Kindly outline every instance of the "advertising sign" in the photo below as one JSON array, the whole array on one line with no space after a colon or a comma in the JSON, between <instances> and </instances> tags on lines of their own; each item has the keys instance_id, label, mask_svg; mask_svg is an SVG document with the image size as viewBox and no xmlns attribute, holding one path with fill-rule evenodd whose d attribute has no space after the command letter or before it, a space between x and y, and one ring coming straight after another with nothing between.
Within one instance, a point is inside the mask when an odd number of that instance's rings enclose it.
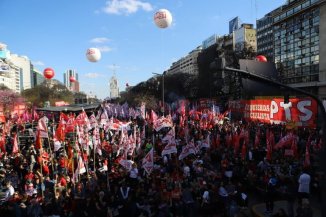
<instances>
[{"instance_id":1,"label":"advertising sign","mask_svg":"<svg viewBox=\"0 0 326 217\"><path fill-rule=\"evenodd\" d=\"M10 66L9 65L4 63L0 63L0 72L9 72L10 70Z\"/></svg>"},{"instance_id":2,"label":"advertising sign","mask_svg":"<svg viewBox=\"0 0 326 217\"><path fill-rule=\"evenodd\" d=\"M229 108L232 112L236 112L241 113L244 119L250 121L258 121L266 123L275 123L275 124L291 122L295 122L297 126L303 126L316 127L317 104L316 101L310 98L300 99L296 98L290 99L289 103L284 103L283 98L277 98L275 99L244 100L236 101L231 101L229 104Z\"/></svg>"}]
</instances>

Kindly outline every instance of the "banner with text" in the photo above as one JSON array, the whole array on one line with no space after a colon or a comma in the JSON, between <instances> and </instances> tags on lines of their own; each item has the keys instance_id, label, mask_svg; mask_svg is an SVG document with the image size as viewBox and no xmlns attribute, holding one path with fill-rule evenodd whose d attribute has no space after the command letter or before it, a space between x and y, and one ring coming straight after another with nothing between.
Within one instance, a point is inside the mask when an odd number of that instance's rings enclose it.
<instances>
[{"instance_id":1,"label":"banner with text","mask_svg":"<svg viewBox=\"0 0 326 217\"><path fill-rule=\"evenodd\" d=\"M315 100L308 98L301 99L297 98L290 99L288 103L284 103L284 98L277 98L273 99L265 99L249 100L229 101L229 108L232 112L236 112L241 113L244 119L250 121L258 121L268 123L275 123L275 124L291 122L295 122L297 126L303 126L316 127L317 104Z\"/></svg>"}]
</instances>

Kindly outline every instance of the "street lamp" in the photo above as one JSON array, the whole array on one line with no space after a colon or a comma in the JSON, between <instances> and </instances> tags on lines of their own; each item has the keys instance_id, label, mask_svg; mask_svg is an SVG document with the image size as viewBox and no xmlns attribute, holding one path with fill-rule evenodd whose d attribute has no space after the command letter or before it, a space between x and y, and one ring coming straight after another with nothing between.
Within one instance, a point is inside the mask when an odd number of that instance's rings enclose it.
<instances>
[{"instance_id":1,"label":"street lamp","mask_svg":"<svg viewBox=\"0 0 326 217\"><path fill-rule=\"evenodd\" d=\"M152 73L152 74L160 76L162 76L162 105L163 103L162 109L162 113L164 117L165 111L165 106L164 108L165 104L165 100L164 91L165 91L164 87L165 73L164 71L162 74L156 73Z\"/></svg>"},{"instance_id":2,"label":"street lamp","mask_svg":"<svg viewBox=\"0 0 326 217\"><path fill-rule=\"evenodd\" d=\"M321 100L315 95L305 91L301 89L295 88L281 83L277 81L270 78L265 77L261 75L255 74L251 72L228 67L226 67L225 59L223 58L217 58L211 64L215 70L222 72L236 72L246 77L247 78L258 81L268 84L272 84L279 87L282 87L288 90L294 91L301 94L308 96L316 100L318 107L319 105L322 121L322 148L323 150L319 153L321 158L320 157L321 161L320 164L322 169L323 169L324 174L326 174L326 166L325 162L326 152L326 112L323 104ZM324 200L326 199L326 187L323 187L321 193ZM322 217L326 217L326 206L322 206ZM322 186L326 186L326 178L324 177L323 176L321 182Z\"/></svg>"}]
</instances>

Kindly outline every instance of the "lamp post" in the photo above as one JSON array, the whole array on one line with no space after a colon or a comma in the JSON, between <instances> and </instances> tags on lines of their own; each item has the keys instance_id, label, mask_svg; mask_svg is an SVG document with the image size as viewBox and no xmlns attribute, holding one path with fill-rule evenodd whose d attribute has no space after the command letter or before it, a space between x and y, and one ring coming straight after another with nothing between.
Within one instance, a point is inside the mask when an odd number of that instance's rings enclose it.
<instances>
[{"instance_id":1,"label":"lamp post","mask_svg":"<svg viewBox=\"0 0 326 217\"><path fill-rule=\"evenodd\" d=\"M323 176L325 176L326 172L326 166L325 162L326 152L326 112L322 102L316 95L312 94L301 89L295 88L281 83L277 81L270 78L265 77L248 71L236 69L228 67L226 67L225 59L223 58L218 58L213 61L211 65L217 70L223 72L223 71L228 72L236 72L246 77L247 78L268 84L272 84L279 87L282 87L288 90L294 91L301 94L308 96L316 100L318 107L319 105L322 121L322 151L319 153L321 162L319 162L322 170L324 174ZM322 177L321 179L322 191L321 193L324 200L326 199L326 177ZM326 217L326 206L323 206L321 210L322 216L322 217Z\"/></svg>"},{"instance_id":2,"label":"lamp post","mask_svg":"<svg viewBox=\"0 0 326 217\"><path fill-rule=\"evenodd\" d=\"M166 72L161 73L163 74L153 73L152 74L160 76L162 76L162 101L163 107L162 105L162 110L161 110L164 117L165 111L165 100L164 91L165 91L164 87L165 73Z\"/></svg>"}]
</instances>

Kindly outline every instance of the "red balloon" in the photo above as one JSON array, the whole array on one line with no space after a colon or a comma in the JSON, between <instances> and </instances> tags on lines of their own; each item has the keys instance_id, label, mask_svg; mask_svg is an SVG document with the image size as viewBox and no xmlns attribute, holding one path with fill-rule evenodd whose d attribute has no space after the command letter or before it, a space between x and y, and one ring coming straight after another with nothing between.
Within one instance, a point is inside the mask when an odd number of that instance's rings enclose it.
<instances>
[{"instance_id":1,"label":"red balloon","mask_svg":"<svg viewBox=\"0 0 326 217\"><path fill-rule=\"evenodd\" d=\"M76 81L74 77L72 75L69 80L71 81L69 82L75 82Z\"/></svg>"},{"instance_id":2,"label":"red balloon","mask_svg":"<svg viewBox=\"0 0 326 217\"><path fill-rule=\"evenodd\" d=\"M55 74L53 69L51 68L46 68L45 70L44 68L43 74L46 79L52 79L53 78Z\"/></svg>"},{"instance_id":3,"label":"red balloon","mask_svg":"<svg viewBox=\"0 0 326 217\"><path fill-rule=\"evenodd\" d=\"M266 57L262 55L258 55L256 58L257 61L262 62L267 62L267 58Z\"/></svg>"}]
</instances>

